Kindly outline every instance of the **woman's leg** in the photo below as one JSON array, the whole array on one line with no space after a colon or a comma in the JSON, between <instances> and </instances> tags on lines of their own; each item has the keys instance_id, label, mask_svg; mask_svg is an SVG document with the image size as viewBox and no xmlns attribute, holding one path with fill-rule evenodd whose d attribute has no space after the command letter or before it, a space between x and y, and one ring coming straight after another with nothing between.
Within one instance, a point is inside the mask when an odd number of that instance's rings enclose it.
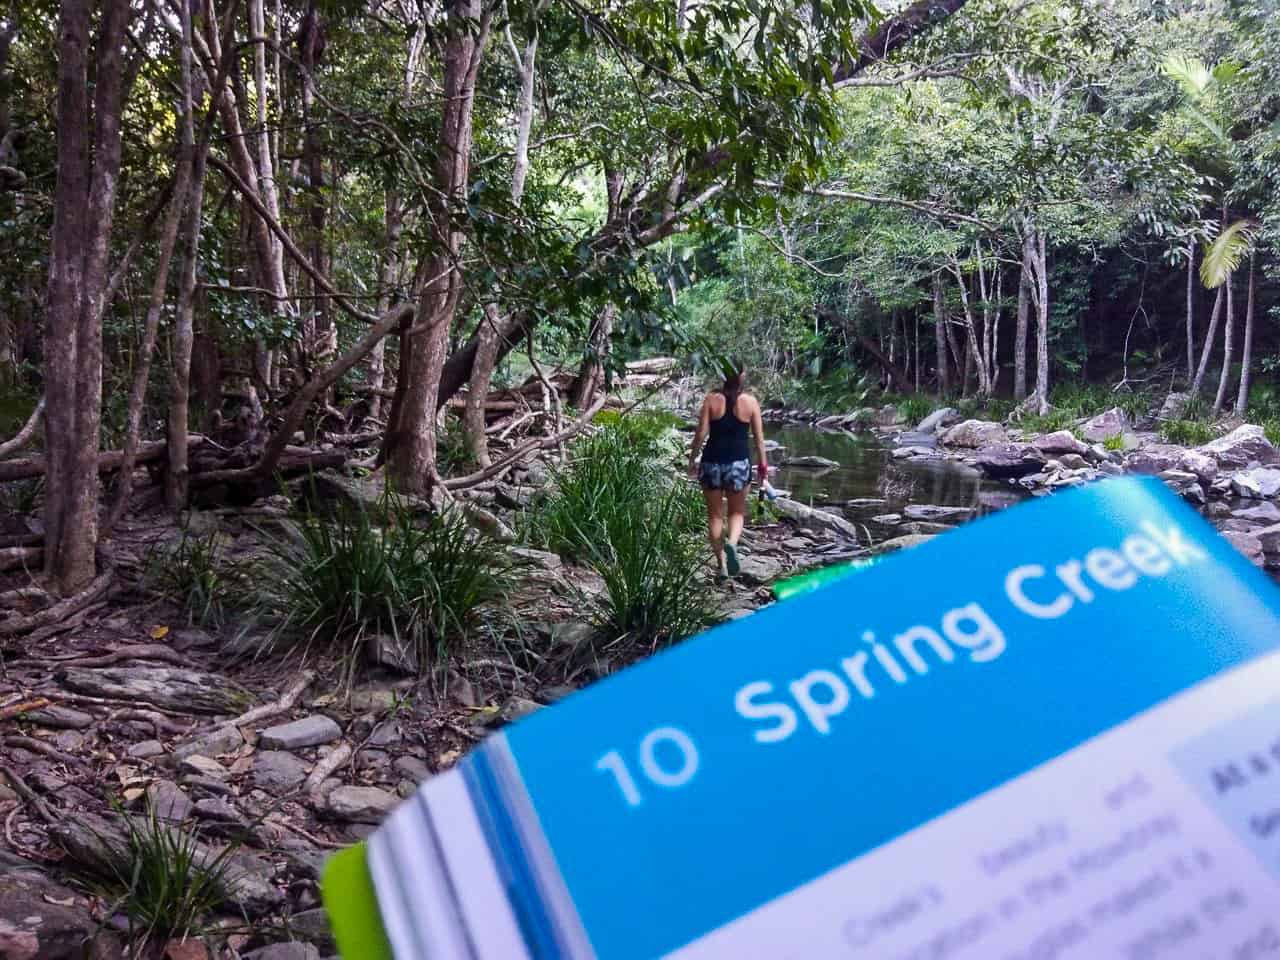
<instances>
[{"instance_id":1,"label":"woman's leg","mask_svg":"<svg viewBox=\"0 0 1280 960\"><path fill-rule=\"evenodd\" d=\"M743 530L750 487L745 487L741 491L725 493L728 504L728 526L727 537L728 541L736 546Z\"/></svg>"},{"instance_id":2,"label":"woman's leg","mask_svg":"<svg viewBox=\"0 0 1280 960\"><path fill-rule=\"evenodd\" d=\"M724 504L724 492L719 489L711 489L703 488L703 494L707 508L709 541L716 560L718 571L725 572L725 562L722 539Z\"/></svg>"}]
</instances>

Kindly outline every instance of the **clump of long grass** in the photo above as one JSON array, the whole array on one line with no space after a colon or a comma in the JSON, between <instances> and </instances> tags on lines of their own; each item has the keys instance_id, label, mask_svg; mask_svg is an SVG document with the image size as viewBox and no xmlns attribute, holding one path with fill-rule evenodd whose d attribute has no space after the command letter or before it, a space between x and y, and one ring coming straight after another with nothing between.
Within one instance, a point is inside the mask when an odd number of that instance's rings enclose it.
<instances>
[{"instance_id":1,"label":"clump of long grass","mask_svg":"<svg viewBox=\"0 0 1280 960\"><path fill-rule=\"evenodd\" d=\"M106 915L124 914L128 922L128 932L135 956L141 956L171 940L200 935L210 923L213 912L226 900L227 891L235 881L231 858L240 845L231 842L216 853L202 845L200 832L163 821L150 806L143 817L121 817L127 831L121 843L99 837L102 856L94 868L82 867L76 882L108 904Z\"/></svg>"},{"instance_id":2,"label":"clump of long grass","mask_svg":"<svg viewBox=\"0 0 1280 960\"><path fill-rule=\"evenodd\" d=\"M227 621L242 591L241 569L225 557L225 540L216 530L198 536L185 529L175 545L153 548L146 557L144 584L174 602L185 614L189 624L220 626Z\"/></svg>"},{"instance_id":3,"label":"clump of long grass","mask_svg":"<svg viewBox=\"0 0 1280 960\"><path fill-rule=\"evenodd\" d=\"M371 640L387 635L403 649L412 650L419 672L426 670L469 632L482 605L499 603L505 595L503 576L510 569L505 552L476 532L458 510L421 515L401 498L389 493L374 511L344 505L330 520L303 516L288 534L272 542L269 556L262 561L258 606L262 620L274 621L271 640L295 639L338 655L347 684L353 682Z\"/></svg>"},{"instance_id":4,"label":"clump of long grass","mask_svg":"<svg viewBox=\"0 0 1280 960\"><path fill-rule=\"evenodd\" d=\"M1195 446L1210 442L1215 436L1215 432L1211 425L1201 420L1181 419L1163 421L1160 425L1160 432L1162 439L1169 443L1182 445Z\"/></svg>"},{"instance_id":5,"label":"clump of long grass","mask_svg":"<svg viewBox=\"0 0 1280 960\"><path fill-rule=\"evenodd\" d=\"M931 414L939 405L936 399L925 394L913 394L896 401L897 410L903 421L913 426L919 423Z\"/></svg>"}]
</instances>

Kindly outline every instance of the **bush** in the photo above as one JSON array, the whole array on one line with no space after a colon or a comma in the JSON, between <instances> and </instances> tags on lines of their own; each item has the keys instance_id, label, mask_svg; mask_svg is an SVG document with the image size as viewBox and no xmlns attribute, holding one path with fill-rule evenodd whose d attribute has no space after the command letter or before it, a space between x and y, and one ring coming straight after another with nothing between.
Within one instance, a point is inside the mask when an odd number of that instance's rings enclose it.
<instances>
[{"instance_id":1,"label":"bush","mask_svg":"<svg viewBox=\"0 0 1280 960\"><path fill-rule=\"evenodd\" d=\"M276 541L262 571L259 607L264 619L277 620L271 638L293 637L328 648L342 661L346 685L353 681L367 641L386 634L413 650L420 673L472 628L478 607L504 598L502 578L510 567L504 554L490 541L476 534L459 511L420 517L403 501L389 493L375 515L347 505L329 522L306 516L294 527L295 536Z\"/></svg>"},{"instance_id":2,"label":"bush","mask_svg":"<svg viewBox=\"0 0 1280 960\"><path fill-rule=\"evenodd\" d=\"M1102 446L1108 451L1119 452L1125 450L1125 438L1123 434L1115 434L1104 438Z\"/></svg>"},{"instance_id":3,"label":"bush","mask_svg":"<svg viewBox=\"0 0 1280 960\"><path fill-rule=\"evenodd\" d=\"M163 945L166 941L201 934L211 913L223 901L229 882L233 881L230 859L239 844L229 844L215 855L201 849L201 834L161 821L150 807L145 817L121 817L128 831L122 849L104 839L101 846L106 855L100 874L87 873L78 878L81 885L107 902L106 916L122 913L128 918L130 940L134 945L134 955L143 956L148 944Z\"/></svg>"},{"instance_id":4,"label":"bush","mask_svg":"<svg viewBox=\"0 0 1280 960\"><path fill-rule=\"evenodd\" d=\"M923 394L914 394L905 397L895 403L901 419L914 426L931 414L938 405L934 398Z\"/></svg>"},{"instance_id":5,"label":"bush","mask_svg":"<svg viewBox=\"0 0 1280 960\"><path fill-rule=\"evenodd\" d=\"M1280 445L1280 418L1271 418L1263 421L1262 425L1267 439L1274 445Z\"/></svg>"},{"instance_id":6,"label":"bush","mask_svg":"<svg viewBox=\"0 0 1280 960\"><path fill-rule=\"evenodd\" d=\"M189 624L220 626L227 621L243 583L239 567L223 558L224 537L215 530L201 536L184 529L177 546L153 548L148 554L143 584L159 592L179 606L185 614Z\"/></svg>"},{"instance_id":7,"label":"bush","mask_svg":"<svg viewBox=\"0 0 1280 960\"><path fill-rule=\"evenodd\" d=\"M1215 433L1210 425L1202 421L1186 419L1163 421L1160 426L1160 433L1163 439L1169 443L1190 446L1197 446L1208 442L1214 439Z\"/></svg>"}]
</instances>

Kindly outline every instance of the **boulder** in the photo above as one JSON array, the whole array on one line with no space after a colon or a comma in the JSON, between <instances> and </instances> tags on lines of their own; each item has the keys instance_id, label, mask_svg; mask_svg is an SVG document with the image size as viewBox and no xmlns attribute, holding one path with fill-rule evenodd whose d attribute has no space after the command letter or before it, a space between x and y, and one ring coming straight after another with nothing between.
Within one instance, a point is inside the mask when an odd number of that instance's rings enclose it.
<instances>
[{"instance_id":1,"label":"boulder","mask_svg":"<svg viewBox=\"0 0 1280 960\"><path fill-rule=\"evenodd\" d=\"M848 520L788 499L779 498L772 503L780 515L802 528L836 533L856 542L858 538L857 528Z\"/></svg>"},{"instance_id":2,"label":"boulder","mask_svg":"<svg viewBox=\"0 0 1280 960\"><path fill-rule=\"evenodd\" d=\"M55 705L23 713L23 719L41 726L59 729L81 730L89 727L94 721L94 717L90 714L62 706Z\"/></svg>"},{"instance_id":3,"label":"boulder","mask_svg":"<svg viewBox=\"0 0 1280 960\"><path fill-rule=\"evenodd\" d=\"M958 521L968 519L973 513L972 507L940 506L923 504L907 505L903 510L903 514L908 520L933 522L948 521Z\"/></svg>"},{"instance_id":4,"label":"boulder","mask_svg":"<svg viewBox=\"0 0 1280 960\"><path fill-rule=\"evenodd\" d=\"M1083 457L1090 449L1088 445L1083 442L1068 430L1061 430L1056 432L1035 438L1031 443L1034 448L1046 454L1075 454Z\"/></svg>"},{"instance_id":5,"label":"boulder","mask_svg":"<svg viewBox=\"0 0 1280 960\"><path fill-rule=\"evenodd\" d=\"M1218 474L1218 464L1213 458L1197 451L1189 450L1182 454L1178 461L1177 468L1184 471L1195 474L1203 484L1211 484Z\"/></svg>"},{"instance_id":6,"label":"boulder","mask_svg":"<svg viewBox=\"0 0 1280 960\"><path fill-rule=\"evenodd\" d=\"M1271 502L1264 502L1257 505L1232 511L1231 516L1240 519L1257 523L1262 523L1270 525L1280 523L1280 507Z\"/></svg>"},{"instance_id":7,"label":"boulder","mask_svg":"<svg viewBox=\"0 0 1280 960\"><path fill-rule=\"evenodd\" d=\"M742 556L739 578L742 582L752 586L767 585L782 574L782 566L780 562L772 558L758 555Z\"/></svg>"},{"instance_id":8,"label":"boulder","mask_svg":"<svg viewBox=\"0 0 1280 960\"><path fill-rule=\"evenodd\" d=\"M919 546L933 539L933 535L921 534L909 534L886 540L873 546L872 551L876 555Z\"/></svg>"},{"instance_id":9,"label":"boulder","mask_svg":"<svg viewBox=\"0 0 1280 960\"><path fill-rule=\"evenodd\" d=\"M1186 451L1177 445L1167 444L1148 444L1126 454L1124 461L1125 468L1130 472L1151 475L1157 475L1168 469L1176 469Z\"/></svg>"},{"instance_id":10,"label":"boulder","mask_svg":"<svg viewBox=\"0 0 1280 960\"><path fill-rule=\"evenodd\" d=\"M1046 461L1044 456L1030 446L1008 443L1002 443L983 448L975 455L975 465L985 475L994 479L1017 479L1040 471Z\"/></svg>"},{"instance_id":11,"label":"boulder","mask_svg":"<svg viewBox=\"0 0 1280 960\"><path fill-rule=\"evenodd\" d=\"M1233 474L1230 479L1233 492L1240 497L1268 500L1280 495L1280 469L1269 467L1257 467Z\"/></svg>"},{"instance_id":12,"label":"boulder","mask_svg":"<svg viewBox=\"0 0 1280 960\"><path fill-rule=\"evenodd\" d=\"M1157 415L1158 420L1177 420L1182 419L1190 399L1190 393L1171 392L1164 400Z\"/></svg>"},{"instance_id":13,"label":"boulder","mask_svg":"<svg viewBox=\"0 0 1280 960\"><path fill-rule=\"evenodd\" d=\"M377 824L398 804L398 797L382 788L344 785L335 788L328 795L326 801L327 812L334 818L349 822Z\"/></svg>"},{"instance_id":14,"label":"boulder","mask_svg":"<svg viewBox=\"0 0 1280 960\"><path fill-rule=\"evenodd\" d=\"M237 715L250 707L254 699L250 692L222 675L172 667L123 666L92 669L72 667L64 668L58 676L63 685L77 693L126 701L140 701L167 709L188 713L221 714Z\"/></svg>"},{"instance_id":15,"label":"boulder","mask_svg":"<svg viewBox=\"0 0 1280 960\"><path fill-rule=\"evenodd\" d=\"M1199 480L1194 474L1183 471L1173 470L1166 470L1158 475L1171 489L1185 499L1197 504L1204 504L1207 499L1204 489Z\"/></svg>"},{"instance_id":16,"label":"boulder","mask_svg":"<svg viewBox=\"0 0 1280 960\"><path fill-rule=\"evenodd\" d=\"M261 732L258 742L260 748L268 750L294 750L328 743L340 738L342 733L341 729L336 722L327 716L316 714L286 724L275 726Z\"/></svg>"},{"instance_id":17,"label":"boulder","mask_svg":"<svg viewBox=\"0 0 1280 960\"><path fill-rule=\"evenodd\" d=\"M1220 532L1222 536L1230 542L1234 548L1257 566L1262 567L1265 563L1265 558L1263 546L1261 539L1257 534L1227 530Z\"/></svg>"},{"instance_id":18,"label":"boulder","mask_svg":"<svg viewBox=\"0 0 1280 960\"><path fill-rule=\"evenodd\" d=\"M824 457L812 455L788 457L779 462L781 466L811 469L829 469L839 467L839 463Z\"/></svg>"},{"instance_id":19,"label":"boulder","mask_svg":"<svg viewBox=\"0 0 1280 960\"><path fill-rule=\"evenodd\" d=\"M1061 455L1060 460L1064 467L1070 469L1082 470L1090 468L1090 463L1083 455L1069 453Z\"/></svg>"},{"instance_id":20,"label":"boulder","mask_svg":"<svg viewBox=\"0 0 1280 960\"><path fill-rule=\"evenodd\" d=\"M1082 433L1085 439L1094 442L1100 442L1112 437L1122 435L1130 431L1132 426L1126 413L1119 408L1112 408L1086 421L1082 428Z\"/></svg>"},{"instance_id":21,"label":"boulder","mask_svg":"<svg viewBox=\"0 0 1280 960\"><path fill-rule=\"evenodd\" d=\"M934 434L940 430L958 421L961 417L953 407L943 407L934 411L922 420L916 428L917 432L923 434Z\"/></svg>"},{"instance_id":22,"label":"boulder","mask_svg":"<svg viewBox=\"0 0 1280 960\"><path fill-rule=\"evenodd\" d=\"M1280 522L1254 531L1254 534L1257 538L1262 549L1267 556L1280 558Z\"/></svg>"},{"instance_id":23,"label":"boulder","mask_svg":"<svg viewBox=\"0 0 1280 960\"><path fill-rule=\"evenodd\" d=\"M1221 471L1242 470L1255 464L1268 465L1280 462L1280 453L1267 439L1261 426L1245 424L1225 436L1200 447L1197 451L1214 459Z\"/></svg>"},{"instance_id":24,"label":"boulder","mask_svg":"<svg viewBox=\"0 0 1280 960\"><path fill-rule=\"evenodd\" d=\"M250 773L251 780L255 786L274 796L278 796L295 788L306 779L307 769L306 764L293 754L285 751L263 750L256 753Z\"/></svg>"},{"instance_id":25,"label":"boulder","mask_svg":"<svg viewBox=\"0 0 1280 960\"><path fill-rule=\"evenodd\" d=\"M947 429L940 437L941 443L948 446L971 448L978 448L1006 442L1007 436L1004 428L1000 423L971 419L962 422Z\"/></svg>"}]
</instances>

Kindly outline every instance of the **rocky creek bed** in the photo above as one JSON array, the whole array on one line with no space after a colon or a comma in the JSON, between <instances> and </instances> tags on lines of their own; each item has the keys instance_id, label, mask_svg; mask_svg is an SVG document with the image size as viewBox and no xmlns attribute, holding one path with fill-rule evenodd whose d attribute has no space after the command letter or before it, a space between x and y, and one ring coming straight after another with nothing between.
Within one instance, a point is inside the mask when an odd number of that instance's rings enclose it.
<instances>
[{"instance_id":1,"label":"rocky creek bed","mask_svg":"<svg viewBox=\"0 0 1280 960\"><path fill-rule=\"evenodd\" d=\"M0 645L0 958L117 957L124 951L124 919L68 880L124 843L122 818L150 806L162 819L199 826L206 857L236 839L222 925L200 939L164 948L173 960L242 956L268 960L305 960L334 952L316 886L327 853L364 837L422 779L449 766L487 733L619 668L608 645L583 618L584 600L603 587L595 573L548 553L507 545L521 567L510 618L492 624L423 681L414 678L394 644L372 646L375 666L347 696L335 691L335 664L297 654L256 657L253 632L234 622L219 630L187 626L178 610L144 590L141 577L151 551L180 536L166 521L122 523L111 544L117 582L83 617ZM1215 442L1193 449L1170 445L1112 411L1069 430L1041 436L941 409L918 424L900 424L893 409L833 419L800 412L771 411L777 486L794 489L753 521L744 538L744 572L737 582L716 588L722 617L736 619L769 600L769 583L785 575L852 556L918 545L975 516L1055 490L1125 473L1155 473L1202 512L1254 563L1280 569L1280 454L1258 427L1241 423ZM270 524L283 521L297 504L278 495L246 509L199 512L190 523L225 538L230 558L253 556ZM507 540L512 516L548 478L546 463L534 461L467 498L492 533ZM860 468L803 448L817 430L839 438ZM363 481L333 475L323 481L332 496L358 501L371 494Z\"/></svg>"}]
</instances>

